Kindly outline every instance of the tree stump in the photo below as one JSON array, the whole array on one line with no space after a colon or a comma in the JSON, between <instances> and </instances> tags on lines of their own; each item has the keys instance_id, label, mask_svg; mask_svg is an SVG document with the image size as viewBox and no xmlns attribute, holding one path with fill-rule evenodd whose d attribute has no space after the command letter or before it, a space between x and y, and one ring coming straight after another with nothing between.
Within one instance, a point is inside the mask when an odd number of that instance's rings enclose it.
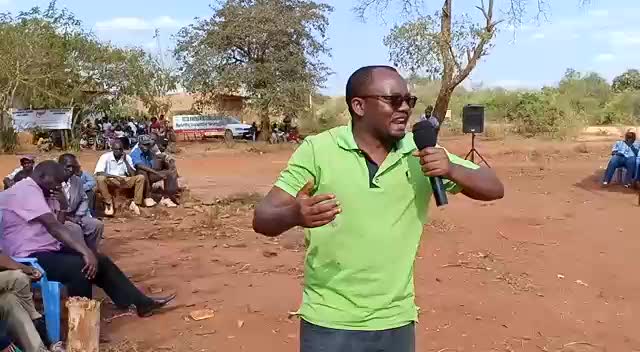
<instances>
[{"instance_id":1,"label":"tree stump","mask_svg":"<svg viewBox=\"0 0 640 352\"><path fill-rule=\"evenodd\" d=\"M100 320L100 302L79 297L72 297L67 300L66 305L68 312L68 325L67 348L67 352L99 352Z\"/></svg>"}]
</instances>

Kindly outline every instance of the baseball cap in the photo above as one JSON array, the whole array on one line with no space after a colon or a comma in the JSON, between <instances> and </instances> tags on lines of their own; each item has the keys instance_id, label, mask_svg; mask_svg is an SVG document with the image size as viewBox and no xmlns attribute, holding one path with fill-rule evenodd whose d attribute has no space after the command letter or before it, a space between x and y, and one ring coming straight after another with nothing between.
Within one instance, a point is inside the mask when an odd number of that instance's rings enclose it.
<instances>
[{"instance_id":1,"label":"baseball cap","mask_svg":"<svg viewBox=\"0 0 640 352\"><path fill-rule=\"evenodd\" d=\"M139 135L138 142L142 145L152 145L154 144L154 140L148 135L141 135L140 137Z\"/></svg>"}]
</instances>

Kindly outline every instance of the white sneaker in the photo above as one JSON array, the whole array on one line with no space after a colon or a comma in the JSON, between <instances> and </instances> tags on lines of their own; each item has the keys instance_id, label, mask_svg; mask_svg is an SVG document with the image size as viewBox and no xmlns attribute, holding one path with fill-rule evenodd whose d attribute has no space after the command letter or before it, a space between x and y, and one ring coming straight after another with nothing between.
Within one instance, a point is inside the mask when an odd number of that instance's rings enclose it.
<instances>
[{"instance_id":1,"label":"white sneaker","mask_svg":"<svg viewBox=\"0 0 640 352\"><path fill-rule=\"evenodd\" d=\"M145 197L144 202L145 207L152 207L156 205L157 203L154 199L150 198L146 198Z\"/></svg>"},{"instance_id":2,"label":"white sneaker","mask_svg":"<svg viewBox=\"0 0 640 352\"><path fill-rule=\"evenodd\" d=\"M175 208L178 206L169 198L163 197L160 202L160 204L165 206L166 207L171 208Z\"/></svg>"},{"instance_id":3,"label":"white sneaker","mask_svg":"<svg viewBox=\"0 0 640 352\"><path fill-rule=\"evenodd\" d=\"M138 205L134 204L136 203L132 201L129 207L129 209L135 213L136 215L140 215L141 213L139 208Z\"/></svg>"},{"instance_id":4,"label":"white sneaker","mask_svg":"<svg viewBox=\"0 0 640 352\"><path fill-rule=\"evenodd\" d=\"M113 216L114 214L114 209L113 204L110 204L106 203L104 212L106 216Z\"/></svg>"},{"instance_id":5,"label":"white sneaker","mask_svg":"<svg viewBox=\"0 0 640 352\"><path fill-rule=\"evenodd\" d=\"M50 347L50 351L53 352L66 352L66 350L64 347L64 343L62 342L57 342Z\"/></svg>"}]
</instances>

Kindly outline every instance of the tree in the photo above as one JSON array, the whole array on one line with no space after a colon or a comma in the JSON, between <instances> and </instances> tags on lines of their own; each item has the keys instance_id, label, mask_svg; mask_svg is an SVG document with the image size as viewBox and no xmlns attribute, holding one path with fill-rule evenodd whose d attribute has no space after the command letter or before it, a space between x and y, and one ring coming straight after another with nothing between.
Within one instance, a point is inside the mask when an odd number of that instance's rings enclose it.
<instances>
[{"instance_id":1,"label":"tree","mask_svg":"<svg viewBox=\"0 0 640 352\"><path fill-rule=\"evenodd\" d=\"M36 108L74 108L74 124L86 114L99 108L106 109L110 106L116 106L124 100L138 97L150 111L161 111L167 107L158 102L167 91L175 88L177 79L175 74L162 68L152 56L140 49L134 48L120 48L98 41L91 33L84 30L80 21L68 10L56 8L56 2L52 1L43 11L38 6L14 16L8 13L0 15L0 85L0 126L4 126L9 109L17 105Z\"/></svg>"},{"instance_id":2,"label":"tree","mask_svg":"<svg viewBox=\"0 0 640 352\"><path fill-rule=\"evenodd\" d=\"M394 26L384 40L385 45L389 48L391 61L396 65L412 73L440 79L440 90L436 100L433 114L441 121L444 119L454 90L466 79L475 68L482 57L488 54L500 24L509 24L515 28L521 25L530 0L506 0L505 18L496 19L494 0L476 0L475 9L479 10L482 17L481 23L476 23L470 15L454 16L452 9L452 0L444 0L441 10L432 15L421 15L420 11L424 0L360 0L354 10L361 18L365 18L370 9L382 13L388 11L393 4L399 5L405 14L418 13L419 15L400 25ZM547 0L535 0L539 16L547 12ZM580 0L581 4L589 0Z\"/></svg>"},{"instance_id":3,"label":"tree","mask_svg":"<svg viewBox=\"0 0 640 352\"><path fill-rule=\"evenodd\" d=\"M177 36L176 55L180 64L185 87L190 91L198 94L198 104L205 106L217 106L221 95L242 95L248 98L248 105L259 113L262 131L270 131L270 114L300 114L309 103L309 97L325 80L330 71L320 60L322 56L329 55L329 50L326 44L327 15L333 7L308 0L226 0L217 8L212 8L215 12L210 19L198 19L196 23L182 29Z\"/></svg>"},{"instance_id":4,"label":"tree","mask_svg":"<svg viewBox=\"0 0 640 352\"><path fill-rule=\"evenodd\" d=\"M612 88L615 92L634 91L640 90L640 71L636 69L631 69L618 76L614 78Z\"/></svg>"}]
</instances>

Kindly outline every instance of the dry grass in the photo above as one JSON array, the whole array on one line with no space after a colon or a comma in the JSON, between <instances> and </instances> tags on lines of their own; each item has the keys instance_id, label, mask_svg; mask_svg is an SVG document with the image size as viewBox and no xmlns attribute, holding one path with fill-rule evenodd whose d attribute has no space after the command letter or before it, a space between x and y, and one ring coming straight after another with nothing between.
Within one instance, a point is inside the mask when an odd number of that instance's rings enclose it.
<instances>
[{"instance_id":1,"label":"dry grass","mask_svg":"<svg viewBox=\"0 0 640 352\"><path fill-rule=\"evenodd\" d=\"M512 127L506 124L487 124L485 127L484 134L483 134L486 140L504 140L508 135L513 134Z\"/></svg>"},{"instance_id":2,"label":"dry grass","mask_svg":"<svg viewBox=\"0 0 640 352\"><path fill-rule=\"evenodd\" d=\"M143 351L139 348L137 344L128 340L125 340L121 342L112 346L107 346L100 349L104 352L141 352Z\"/></svg>"},{"instance_id":3,"label":"dry grass","mask_svg":"<svg viewBox=\"0 0 640 352\"><path fill-rule=\"evenodd\" d=\"M240 207L249 205L254 206L264 198L262 194L255 192L245 192L233 194L227 197L216 200L216 204L223 206L231 206Z\"/></svg>"},{"instance_id":4,"label":"dry grass","mask_svg":"<svg viewBox=\"0 0 640 352\"><path fill-rule=\"evenodd\" d=\"M221 214L220 209L217 205L213 205L213 206L206 207L205 212L205 218L204 223L203 225L209 228L214 229L218 228L220 226Z\"/></svg>"},{"instance_id":5,"label":"dry grass","mask_svg":"<svg viewBox=\"0 0 640 352\"><path fill-rule=\"evenodd\" d=\"M223 222L225 219L241 217L245 216L251 212L262 199L263 195L259 193L251 192L253 193L241 193L233 194L227 197L218 199L211 204L207 204L204 208L204 219L202 223L203 226L212 229L220 229L224 226Z\"/></svg>"},{"instance_id":6,"label":"dry grass","mask_svg":"<svg viewBox=\"0 0 640 352\"><path fill-rule=\"evenodd\" d=\"M579 143L574 147L574 151L581 154L588 154L590 153L588 147L586 143Z\"/></svg>"}]
</instances>

